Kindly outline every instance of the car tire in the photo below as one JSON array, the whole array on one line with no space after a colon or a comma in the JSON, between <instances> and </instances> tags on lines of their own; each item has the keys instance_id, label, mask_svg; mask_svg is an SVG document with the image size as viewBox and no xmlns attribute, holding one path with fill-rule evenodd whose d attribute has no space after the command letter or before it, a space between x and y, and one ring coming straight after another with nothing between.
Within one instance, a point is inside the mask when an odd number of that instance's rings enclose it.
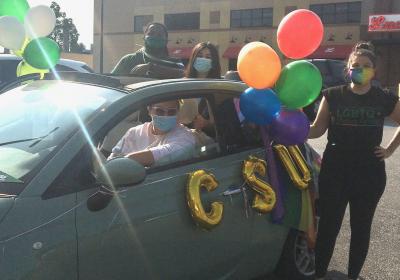
<instances>
[{"instance_id":1,"label":"car tire","mask_svg":"<svg viewBox=\"0 0 400 280\"><path fill-rule=\"evenodd\" d=\"M276 276L278 276L280 280L303 280L314 279L315 273L315 259L314 250L309 248L307 240L304 233L300 231L295 230L291 230L284 245L281 256L279 261L275 272Z\"/></svg>"}]
</instances>

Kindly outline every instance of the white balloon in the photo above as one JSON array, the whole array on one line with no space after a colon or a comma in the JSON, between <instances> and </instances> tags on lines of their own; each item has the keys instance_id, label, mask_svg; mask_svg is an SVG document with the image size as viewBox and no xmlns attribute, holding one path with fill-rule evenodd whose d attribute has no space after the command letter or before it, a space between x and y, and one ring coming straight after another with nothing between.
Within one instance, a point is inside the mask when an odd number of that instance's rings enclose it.
<instances>
[{"instance_id":1,"label":"white balloon","mask_svg":"<svg viewBox=\"0 0 400 280\"><path fill-rule=\"evenodd\" d=\"M0 46L13 50L17 50L21 48L25 40L25 32L23 24L14 16L0 16Z\"/></svg>"},{"instance_id":2,"label":"white balloon","mask_svg":"<svg viewBox=\"0 0 400 280\"><path fill-rule=\"evenodd\" d=\"M45 37L50 34L53 30L55 26L56 22L56 18L53 10L47 6L43 5L41 5L30 8L27 13L24 21L26 34L30 39L41 37Z\"/></svg>"}]
</instances>

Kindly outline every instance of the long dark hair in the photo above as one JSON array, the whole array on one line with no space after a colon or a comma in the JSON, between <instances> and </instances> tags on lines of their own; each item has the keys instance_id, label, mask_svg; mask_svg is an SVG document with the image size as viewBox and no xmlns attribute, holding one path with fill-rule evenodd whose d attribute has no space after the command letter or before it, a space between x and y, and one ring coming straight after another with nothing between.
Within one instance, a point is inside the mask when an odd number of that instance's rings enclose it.
<instances>
[{"instance_id":1,"label":"long dark hair","mask_svg":"<svg viewBox=\"0 0 400 280\"><path fill-rule=\"evenodd\" d=\"M197 78L198 74L197 70L193 67L196 57L197 57L199 52L206 48L210 50L212 65L211 69L208 73L207 78L216 78L220 79L221 77L221 68L220 64L218 51L217 49L212 43L208 42L202 42L198 44L193 48L187 67L186 65L185 77L190 78Z\"/></svg>"}]
</instances>

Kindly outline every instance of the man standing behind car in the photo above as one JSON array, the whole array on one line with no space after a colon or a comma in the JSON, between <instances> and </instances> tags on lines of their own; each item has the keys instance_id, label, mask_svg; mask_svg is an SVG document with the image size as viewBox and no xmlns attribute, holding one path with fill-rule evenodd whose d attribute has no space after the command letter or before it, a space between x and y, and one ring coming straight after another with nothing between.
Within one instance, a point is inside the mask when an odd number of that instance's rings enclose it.
<instances>
[{"instance_id":1,"label":"man standing behind car","mask_svg":"<svg viewBox=\"0 0 400 280\"><path fill-rule=\"evenodd\" d=\"M179 110L180 102L175 100L153 104L148 107L148 111L152 119L152 121L134 127L128 130L125 134L113 149L109 159L120 156L123 156L135 160L145 166L162 165L192 158L195 151L195 139L191 131L181 124L178 124L177 117Z\"/></svg>"},{"instance_id":2,"label":"man standing behind car","mask_svg":"<svg viewBox=\"0 0 400 280\"><path fill-rule=\"evenodd\" d=\"M149 23L145 29L144 34L144 47L143 47L134 53L126 55L120 60L111 72L111 74L118 75L127 75L146 76L153 66L156 65L162 68L165 68L173 70L178 70L183 73L183 65L177 60L169 57L167 48L168 36L167 28L162 23Z\"/></svg>"}]
</instances>

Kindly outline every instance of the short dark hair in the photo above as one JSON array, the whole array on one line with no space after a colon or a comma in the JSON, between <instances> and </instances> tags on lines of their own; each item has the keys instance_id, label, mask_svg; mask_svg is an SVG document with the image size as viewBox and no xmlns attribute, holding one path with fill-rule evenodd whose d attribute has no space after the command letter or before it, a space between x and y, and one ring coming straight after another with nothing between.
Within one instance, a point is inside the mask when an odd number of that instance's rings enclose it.
<instances>
[{"instance_id":1,"label":"short dark hair","mask_svg":"<svg viewBox=\"0 0 400 280\"><path fill-rule=\"evenodd\" d=\"M144 34L146 35L149 30L151 26L156 26L161 28L164 32L166 36L167 39L168 37L168 32L167 28L164 24L156 22L151 22L147 24L144 30Z\"/></svg>"}]
</instances>

